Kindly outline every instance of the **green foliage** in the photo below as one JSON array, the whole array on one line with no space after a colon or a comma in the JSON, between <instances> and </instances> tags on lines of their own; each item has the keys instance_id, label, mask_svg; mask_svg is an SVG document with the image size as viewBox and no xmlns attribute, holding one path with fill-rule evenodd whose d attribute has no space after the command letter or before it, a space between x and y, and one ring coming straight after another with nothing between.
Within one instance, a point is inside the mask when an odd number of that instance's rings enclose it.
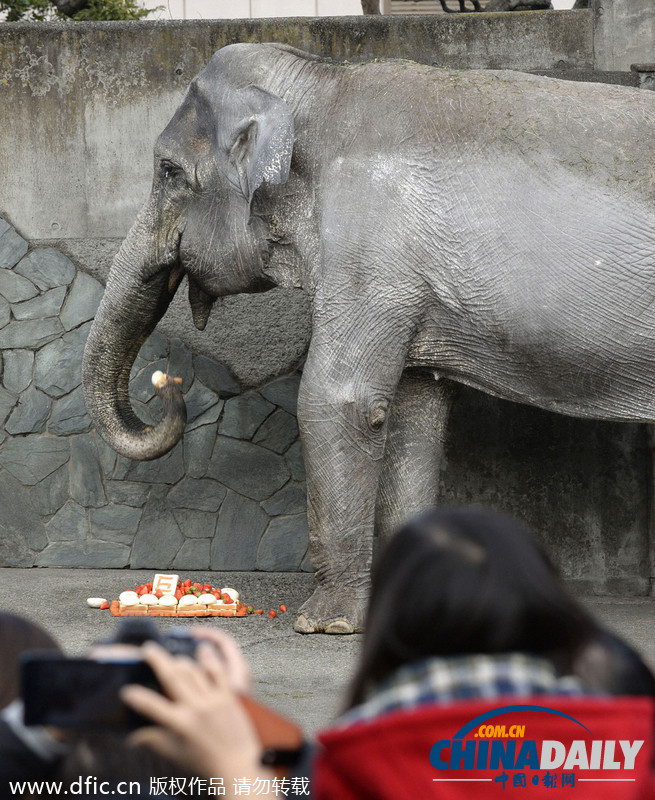
<instances>
[{"instance_id":1,"label":"green foliage","mask_svg":"<svg viewBox=\"0 0 655 800\"><path fill-rule=\"evenodd\" d=\"M6 21L11 22L27 19L40 21L44 21L56 17L56 10L49 0L0 0L0 15L5 17Z\"/></svg>"},{"instance_id":2,"label":"green foliage","mask_svg":"<svg viewBox=\"0 0 655 800\"><path fill-rule=\"evenodd\" d=\"M3 18L9 22L24 20L50 21L58 18L89 21L94 20L104 21L119 20L136 20L148 16L153 10L144 8L135 0L90 0L86 7L78 11L70 17L63 13L49 0L0 0L0 22Z\"/></svg>"},{"instance_id":3,"label":"green foliage","mask_svg":"<svg viewBox=\"0 0 655 800\"><path fill-rule=\"evenodd\" d=\"M134 20L143 18L150 14L152 10L141 7L135 0L90 0L89 5L72 16L72 20ZM43 0L35 0L40 3Z\"/></svg>"}]
</instances>

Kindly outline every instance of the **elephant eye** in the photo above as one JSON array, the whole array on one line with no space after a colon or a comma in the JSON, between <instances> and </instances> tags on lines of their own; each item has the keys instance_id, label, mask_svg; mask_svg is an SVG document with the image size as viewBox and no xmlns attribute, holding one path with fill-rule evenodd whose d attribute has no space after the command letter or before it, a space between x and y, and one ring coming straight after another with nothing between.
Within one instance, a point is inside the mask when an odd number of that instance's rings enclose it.
<instances>
[{"instance_id":1,"label":"elephant eye","mask_svg":"<svg viewBox=\"0 0 655 800\"><path fill-rule=\"evenodd\" d=\"M183 170L179 166L167 161L162 161L160 167L161 173L160 173L163 180L168 181L174 180L184 176Z\"/></svg>"}]
</instances>

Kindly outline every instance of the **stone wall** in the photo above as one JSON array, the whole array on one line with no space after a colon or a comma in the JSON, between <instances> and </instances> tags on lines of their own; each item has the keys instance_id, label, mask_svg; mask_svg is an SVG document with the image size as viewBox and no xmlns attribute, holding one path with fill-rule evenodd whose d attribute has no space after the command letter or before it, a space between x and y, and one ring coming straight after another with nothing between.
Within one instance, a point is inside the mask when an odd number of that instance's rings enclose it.
<instances>
[{"instance_id":1,"label":"stone wall","mask_svg":"<svg viewBox=\"0 0 655 800\"><path fill-rule=\"evenodd\" d=\"M54 566L245 570L309 570L304 474L295 414L298 376L282 377L256 390L244 392L225 367L203 356L192 354L178 338L170 340L155 331L143 346L132 371L131 393L136 411L147 422L156 420L160 404L149 379L156 368L182 377L189 419L184 439L167 456L155 462L134 462L114 454L94 432L85 408L81 384L81 359L88 331L103 291L102 285L53 248L33 248L0 217L0 426L0 566Z\"/></svg>"}]
</instances>

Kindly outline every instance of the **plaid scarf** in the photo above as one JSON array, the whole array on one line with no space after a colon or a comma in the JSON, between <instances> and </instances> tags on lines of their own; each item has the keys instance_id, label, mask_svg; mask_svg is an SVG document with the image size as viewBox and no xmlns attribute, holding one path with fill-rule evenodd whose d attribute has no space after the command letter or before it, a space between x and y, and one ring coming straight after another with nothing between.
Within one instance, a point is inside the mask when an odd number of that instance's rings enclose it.
<instances>
[{"instance_id":1,"label":"plaid scarf","mask_svg":"<svg viewBox=\"0 0 655 800\"><path fill-rule=\"evenodd\" d=\"M478 699L492 699L503 696L562 695L576 695L587 694L581 682L575 677L558 675L553 664L545 659L519 653L495 655L479 655L425 659L404 665L370 692L367 700L347 712L338 719L336 725L345 727L399 710L411 710L426 704L446 704L456 701Z\"/></svg>"}]
</instances>

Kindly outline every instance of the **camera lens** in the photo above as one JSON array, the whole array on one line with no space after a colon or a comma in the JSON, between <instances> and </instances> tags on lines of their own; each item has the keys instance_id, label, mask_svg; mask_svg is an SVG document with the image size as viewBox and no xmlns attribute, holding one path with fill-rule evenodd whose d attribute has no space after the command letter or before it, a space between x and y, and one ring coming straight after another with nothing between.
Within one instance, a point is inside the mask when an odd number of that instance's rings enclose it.
<instances>
[{"instance_id":1,"label":"camera lens","mask_svg":"<svg viewBox=\"0 0 655 800\"><path fill-rule=\"evenodd\" d=\"M131 618L123 620L114 638L110 643L118 643L139 646L148 641L162 642L157 628L151 620L139 618Z\"/></svg>"}]
</instances>

